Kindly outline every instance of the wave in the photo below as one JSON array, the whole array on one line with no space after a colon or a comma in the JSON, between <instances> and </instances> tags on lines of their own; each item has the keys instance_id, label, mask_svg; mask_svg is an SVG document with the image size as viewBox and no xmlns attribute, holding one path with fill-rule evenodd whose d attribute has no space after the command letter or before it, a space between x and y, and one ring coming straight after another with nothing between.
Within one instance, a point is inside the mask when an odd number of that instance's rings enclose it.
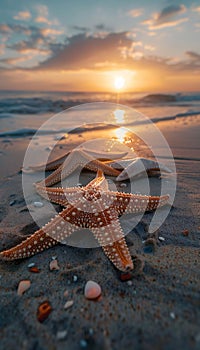
<instances>
[{"instance_id":1,"label":"wave","mask_svg":"<svg viewBox=\"0 0 200 350\"><path fill-rule=\"evenodd\" d=\"M23 92L25 97L17 96L17 93L6 93L0 92L0 115L6 114L37 114L53 112L51 113L57 113L75 105L91 102L111 102L116 103L116 93L50 93L38 93L38 97L30 93ZM164 94L158 93L156 94L120 93L120 103L123 104L144 107L142 106L167 105L177 105L177 104L185 106L187 105L191 106L195 103L200 106L200 93L186 94L181 93L169 94Z\"/></svg>"}]
</instances>

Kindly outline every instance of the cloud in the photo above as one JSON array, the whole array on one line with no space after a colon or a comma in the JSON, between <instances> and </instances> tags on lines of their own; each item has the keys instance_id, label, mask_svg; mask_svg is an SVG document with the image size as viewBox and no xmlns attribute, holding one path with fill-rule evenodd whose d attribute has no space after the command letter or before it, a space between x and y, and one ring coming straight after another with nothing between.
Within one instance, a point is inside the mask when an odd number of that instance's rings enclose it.
<instances>
[{"instance_id":1,"label":"cloud","mask_svg":"<svg viewBox=\"0 0 200 350\"><path fill-rule=\"evenodd\" d=\"M200 13L200 6L196 7L192 9L193 12L197 12Z\"/></svg>"},{"instance_id":2,"label":"cloud","mask_svg":"<svg viewBox=\"0 0 200 350\"><path fill-rule=\"evenodd\" d=\"M37 13L37 17L35 18L35 22L38 23L42 23L50 25L57 25L59 24L58 20L54 19L55 20L49 20L49 14L48 7L44 5L37 5L36 7Z\"/></svg>"},{"instance_id":3,"label":"cloud","mask_svg":"<svg viewBox=\"0 0 200 350\"><path fill-rule=\"evenodd\" d=\"M144 10L141 8L137 8L139 9L133 9L128 12L128 15L134 18L139 17L143 14Z\"/></svg>"},{"instance_id":4,"label":"cloud","mask_svg":"<svg viewBox=\"0 0 200 350\"><path fill-rule=\"evenodd\" d=\"M152 18L144 21L141 23L148 26L150 30L153 30L167 27L171 27L176 26L189 20L187 19L189 18L184 18L176 19L176 16L182 14L186 12L186 7L183 5L170 5L172 6L165 7L161 12L153 14Z\"/></svg>"},{"instance_id":5,"label":"cloud","mask_svg":"<svg viewBox=\"0 0 200 350\"><path fill-rule=\"evenodd\" d=\"M129 47L132 45L133 41L129 39L126 32L122 32L118 33L110 33L103 37L99 37L90 35L82 34L75 35L67 39L66 44L61 48L58 47L57 53L55 50L53 56L48 59L44 62L40 64L39 68L44 69L50 69L54 70L59 69L76 69L85 68L93 69L95 65L106 61L110 63L114 62L117 64L123 63L124 57L123 59L122 51L124 47Z\"/></svg>"},{"instance_id":6,"label":"cloud","mask_svg":"<svg viewBox=\"0 0 200 350\"><path fill-rule=\"evenodd\" d=\"M200 64L200 54L197 53L193 51L186 51L185 53L188 57L190 59L195 61L199 61Z\"/></svg>"},{"instance_id":7,"label":"cloud","mask_svg":"<svg viewBox=\"0 0 200 350\"><path fill-rule=\"evenodd\" d=\"M21 11L20 13L19 11L17 15L13 17L15 20L27 20L31 18L31 13L28 11Z\"/></svg>"}]
</instances>

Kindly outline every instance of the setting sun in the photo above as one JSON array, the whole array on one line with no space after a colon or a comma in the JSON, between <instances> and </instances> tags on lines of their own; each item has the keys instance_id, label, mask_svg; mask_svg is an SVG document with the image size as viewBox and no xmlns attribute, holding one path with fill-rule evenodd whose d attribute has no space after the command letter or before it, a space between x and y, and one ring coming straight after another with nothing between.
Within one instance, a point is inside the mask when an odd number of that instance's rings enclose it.
<instances>
[{"instance_id":1,"label":"setting sun","mask_svg":"<svg viewBox=\"0 0 200 350\"><path fill-rule=\"evenodd\" d=\"M115 78L114 84L115 88L119 90L123 88L125 84L125 79L121 76L119 76Z\"/></svg>"}]
</instances>

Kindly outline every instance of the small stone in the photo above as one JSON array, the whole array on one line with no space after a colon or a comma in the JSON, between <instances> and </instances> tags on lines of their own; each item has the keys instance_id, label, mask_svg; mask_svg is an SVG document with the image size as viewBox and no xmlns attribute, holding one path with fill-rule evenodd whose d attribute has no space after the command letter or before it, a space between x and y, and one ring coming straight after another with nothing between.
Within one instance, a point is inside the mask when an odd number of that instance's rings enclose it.
<instances>
[{"instance_id":1,"label":"small stone","mask_svg":"<svg viewBox=\"0 0 200 350\"><path fill-rule=\"evenodd\" d=\"M127 283L128 286L132 286L133 284L134 283L130 280L128 280Z\"/></svg>"},{"instance_id":2,"label":"small stone","mask_svg":"<svg viewBox=\"0 0 200 350\"><path fill-rule=\"evenodd\" d=\"M53 147L49 146L45 148L46 151L50 151L54 148Z\"/></svg>"},{"instance_id":3,"label":"small stone","mask_svg":"<svg viewBox=\"0 0 200 350\"><path fill-rule=\"evenodd\" d=\"M84 292L85 298L91 300L89 299L93 300L91 299L97 299L101 294L101 289L100 285L93 281L88 281L85 286Z\"/></svg>"},{"instance_id":4,"label":"small stone","mask_svg":"<svg viewBox=\"0 0 200 350\"><path fill-rule=\"evenodd\" d=\"M64 306L64 308L65 310L71 307L74 303L74 301L72 300L70 300L66 302Z\"/></svg>"},{"instance_id":5,"label":"small stone","mask_svg":"<svg viewBox=\"0 0 200 350\"><path fill-rule=\"evenodd\" d=\"M68 290L65 290L64 294L63 292L64 297L68 297L69 293Z\"/></svg>"},{"instance_id":6,"label":"small stone","mask_svg":"<svg viewBox=\"0 0 200 350\"><path fill-rule=\"evenodd\" d=\"M29 263L28 266L28 268L31 268L35 266L35 263Z\"/></svg>"},{"instance_id":7,"label":"small stone","mask_svg":"<svg viewBox=\"0 0 200 350\"><path fill-rule=\"evenodd\" d=\"M26 290L28 290L30 288L31 284L30 280L23 280L21 281L20 281L18 286L17 293L19 296L22 296Z\"/></svg>"},{"instance_id":8,"label":"small stone","mask_svg":"<svg viewBox=\"0 0 200 350\"><path fill-rule=\"evenodd\" d=\"M56 337L58 340L62 340L66 338L67 334L67 331L65 330L61 331L58 331L56 335Z\"/></svg>"},{"instance_id":9,"label":"small stone","mask_svg":"<svg viewBox=\"0 0 200 350\"><path fill-rule=\"evenodd\" d=\"M49 267L51 271L55 270L59 270L60 268L58 264L58 261L56 260L52 260L49 265Z\"/></svg>"},{"instance_id":10,"label":"small stone","mask_svg":"<svg viewBox=\"0 0 200 350\"><path fill-rule=\"evenodd\" d=\"M46 302L41 303L38 308L37 313L37 318L39 322L42 322L48 317L52 310L52 308L49 302L48 301L44 301Z\"/></svg>"},{"instance_id":11,"label":"small stone","mask_svg":"<svg viewBox=\"0 0 200 350\"><path fill-rule=\"evenodd\" d=\"M82 348L86 348L87 346L88 345L86 340L85 339L81 339L80 341L80 345Z\"/></svg>"},{"instance_id":12,"label":"small stone","mask_svg":"<svg viewBox=\"0 0 200 350\"><path fill-rule=\"evenodd\" d=\"M125 273L124 272L120 273L120 277L119 275L121 281L127 281L131 279L132 278L132 274L129 272L126 273L125 271Z\"/></svg>"},{"instance_id":13,"label":"small stone","mask_svg":"<svg viewBox=\"0 0 200 350\"><path fill-rule=\"evenodd\" d=\"M9 205L12 206L17 202L15 200L11 200L13 201L10 201Z\"/></svg>"},{"instance_id":14,"label":"small stone","mask_svg":"<svg viewBox=\"0 0 200 350\"><path fill-rule=\"evenodd\" d=\"M44 206L44 204L43 203L38 201L37 203L37 201L33 203L35 207L40 208Z\"/></svg>"},{"instance_id":15,"label":"small stone","mask_svg":"<svg viewBox=\"0 0 200 350\"><path fill-rule=\"evenodd\" d=\"M39 273L40 272L40 268L39 270L36 266L34 266L30 268L29 267L29 271L33 273Z\"/></svg>"},{"instance_id":16,"label":"small stone","mask_svg":"<svg viewBox=\"0 0 200 350\"><path fill-rule=\"evenodd\" d=\"M77 183L77 187L82 187L83 185L81 183Z\"/></svg>"},{"instance_id":17,"label":"small stone","mask_svg":"<svg viewBox=\"0 0 200 350\"><path fill-rule=\"evenodd\" d=\"M75 274L73 277L73 282L77 282L78 278Z\"/></svg>"},{"instance_id":18,"label":"small stone","mask_svg":"<svg viewBox=\"0 0 200 350\"><path fill-rule=\"evenodd\" d=\"M165 241L165 238L161 236L160 236L157 238L161 241Z\"/></svg>"},{"instance_id":19,"label":"small stone","mask_svg":"<svg viewBox=\"0 0 200 350\"><path fill-rule=\"evenodd\" d=\"M182 235L184 236L188 236L189 234L189 230L186 229L182 231Z\"/></svg>"},{"instance_id":20,"label":"small stone","mask_svg":"<svg viewBox=\"0 0 200 350\"><path fill-rule=\"evenodd\" d=\"M57 256L52 256L52 258L51 256L52 260L56 260L57 258Z\"/></svg>"},{"instance_id":21,"label":"small stone","mask_svg":"<svg viewBox=\"0 0 200 350\"><path fill-rule=\"evenodd\" d=\"M177 318L176 317L174 312L170 312L170 317L173 319Z\"/></svg>"}]
</instances>

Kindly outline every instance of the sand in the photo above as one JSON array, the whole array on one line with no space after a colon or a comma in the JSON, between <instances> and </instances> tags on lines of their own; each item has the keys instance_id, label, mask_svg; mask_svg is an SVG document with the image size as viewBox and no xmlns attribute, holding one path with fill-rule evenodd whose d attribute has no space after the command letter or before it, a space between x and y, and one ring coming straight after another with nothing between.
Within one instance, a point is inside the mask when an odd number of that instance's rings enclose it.
<instances>
[{"instance_id":1,"label":"sand","mask_svg":"<svg viewBox=\"0 0 200 350\"><path fill-rule=\"evenodd\" d=\"M175 121L169 123L160 123L159 127L166 137L175 156L178 176L178 183L175 201L168 217L158 232L158 236L164 237L165 241L159 241L154 252L145 251L142 241L148 236L146 228L152 214L146 214L135 230L126 237L130 251L144 260L145 265L142 273L134 274L131 282L122 282L117 272L105 256L100 248L84 249L61 245L25 260L14 262L0 262L0 349L68 349L72 350L84 348L91 349L200 349L200 301L199 294L200 286L199 237L200 233L199 212L199 149L197 126L187 127L177 125ZM0 140L2 152L1 158L0 205L0 251L17 244L37 229L24 200L21 182L21 168L29 137L6 142ZM88 280L93 280L100 284L103 296L97 301L86 300L84 296L84 286ZM52 311L43 324L37 321L37 311L39 304L47 300L51 303ZM20 280L31 280L31 287L21 296L17 296L17 288ZM56 256L60 267L60 271L49 271L49 264L53 256ZM39 274L30 272L27 265L33 262L40 270ZM68 309L64 311L64 305L67 300L73 300L74 304ZM85 172L84 179L93 175ZM67 289L68 297L63 296ZM188 231L186 235L182 234L184 230Z\"/></svg>"}]
</instances>

